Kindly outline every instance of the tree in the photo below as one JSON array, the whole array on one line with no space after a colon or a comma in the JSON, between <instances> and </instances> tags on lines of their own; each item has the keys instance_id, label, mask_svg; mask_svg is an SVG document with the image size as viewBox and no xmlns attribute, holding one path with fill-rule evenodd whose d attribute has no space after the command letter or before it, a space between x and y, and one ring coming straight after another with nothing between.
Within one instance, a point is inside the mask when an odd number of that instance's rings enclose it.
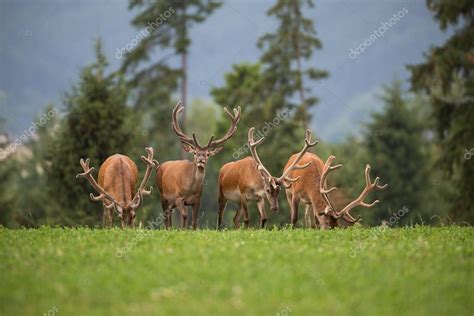
<instances>
[{"instance_id":1,"label":"tree","mask_svg":"<svg viewBox=\"0 0 474 316\"><path fill-rule=\"evenodd\" d=\"M169 115L171 95L179 86L181 90L181 100L185 109L182 115L183 122L186 122L187 88L187 58L191 39L189 35L189 30L195 23L201 23L221 5L220 1L210 0L194 0L190 1L174 0L160 0L156 1L130 0L129 9L142 9L131 23L140 30L141 37L136 39L137 45L127 54L122 67L122 71L133 74L131 84L136 90L136 98L135 103L138 108L154 109L154 119L158 122L154 125L160 127L164 124L169 121ZM180 56L180 66L175 68L168 59L173 56ZM165 55L161 54L159 59L155 61L155 52L158 47Z\"/></svg>"},{"instance_id":2,"label":"tree","mask_svg":"<svg viewBox=\"0 0 474 316\"><path fill-rule=\"evenodd\" d=\"M409 218L413 219L420 214L429 214L431 210L426 209L424 203L424 193L428 186L428 176L429 160L426 153L427 148L425 136L425 125L421 120L417 109L412 106L406 99L401 88L401 82L397 81L385 88L383 97L384 107L382 112L372 114L372 120L368 125L365 141L367 156L372 167L372 175L380 176L383 183L389 183L389 189L375 193L373 198L377 198L381 201L377 207L364 213L370 213L373 217L372 223L377 224L382 220L390 217L387 211L395 212L407 206L410 213L399 221L406 223ZM363 166L359 166L357 179L361 183L352 187L363 188Z\"/></svg>"},{"instance_id":3,"label":"tree","mask_svg":"<svg viewBox=\"0 0 474 316\"><path fill-rule=\"evenodd\" d=\"M232 151L232 156L233 160L243 158L250 153L242 148L246 143L248 129L253 126L260 127L264 118L262 100L264 96L262 92L262 74L260 64L244 63L233 65L232 71L224 75L225 85L221 87L216 87L211 90L211 94L218 105L234 107L241 106L242 110L240 123L235 134L224 146ZM218 134L224 133L228 127L228 120L224 115L218 126Z\"/></svg>"},{"instance_id":4,"label":"tree","mask_svg":"<svg viewBox=\"0 0 474 316\"><path fill-rule=\"evenodd\" d=\"M101 216L99 216L100 205L91 202L89 198L90 189L87 184L75 179L75 175L80 171L79 158L91 157L91 166L99 166L109 156L116 153L121 153L133 157L138 157L139 149L130 149L134 139L136 122L130 108L126 105L127 91L124 81L116 72L106 76L105 71L108 62L102 52L100 39L98 40L95 49L97 59L95 63L85 68L81 73L80 81L65 97L65 105L67 113L58 129L57 137L50 143L49 154L50 166L47 170L47 174L51 197L55 199L60 207L56 214L64 224L82 224L91 225L100 223Z\"/></svg>"},{"instance_id":5,"label":"tree","mask_svg":"<svg viewBox=\"0 0 474 316\"><path fill-rule=\"evenodd\" d=\"M411 81L413 91L423 91L430 97L432 112L435 119L435 127L439 143L442 149L438 162L440 167L447 172L452 186L456 188L457 194L453 201L452 215L459 221L467 220L474 223L474 164L472 159L465 159L474 146L474 52L474 2L467 0L454 1L444 0L427 0L427 7L433 12L442 30L446 30L450 26L456 29L452 36L441 46L432 48L425 56L425 62L408 67L412 74Z\"/></svg>"},{"instance_id":6,"label":"tree","mask_svg":"<svg viewBox=\"0 0 474 316\"><path fill-rule=\"evenodd\" d=\"M323 48L317 36L312 19L304 17L302 12L314 7L313 0L279 0L266 14L278 18L279 24L276 33L268 33L261 37L258 43L259 47L264 50L261 61L264 66L264 85L269 92L268 107L299 107L296 117L301 121L304 128L308 128L311 120L310 110L319 100L314 96L307 96L312 91L304 85L305 79L314 80L319 80L328 76L327 72L307 65L305 70L303 63L311 59L315 50ZM294 94L299 94L299 105L294 103Z\"/></svg>"}]
</instances>

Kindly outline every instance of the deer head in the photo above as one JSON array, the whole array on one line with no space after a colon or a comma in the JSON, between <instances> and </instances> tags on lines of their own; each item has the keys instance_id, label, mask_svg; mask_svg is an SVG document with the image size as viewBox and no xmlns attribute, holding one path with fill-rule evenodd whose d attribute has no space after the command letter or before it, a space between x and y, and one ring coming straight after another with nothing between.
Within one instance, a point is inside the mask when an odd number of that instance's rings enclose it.
<instances>
[{"instance_id":1,"label":"deer head","mask_svg":"<svg viewBox=\"0 0 474 316\"><path fill-rule=\"evenodd\" d=\"M98 184L92 175L95 169L94 167L90 167L90 160L88 157L86 160L82 159L79 161L84 172L76 175L76 178L86 178L92 186L100 195L94 196L91 192L90 196L93 201L101 201L106 209L115 211L122 222L122 227L133 226L136 215L135 210L143 203L143 196L152 194L152 187L148 190L144 189L151 175L152 169L160 164L157 161L153 159L153 149L149 147L145 149L147 152L147 157L141 155L141 159L147 166L144 176L136 193L129 203L125 204L117 201L118 198L114 197ZM122 198L123 201L128 200Z\"/></svg>"},{"instance_id":2,"label":"deer head","mask_svg":"<svg viewBox=\"0 0 474 316\"><path fill-rule=\"evenodd\" d=\"M274 212L278 212L279 206L278 196L280 191L281 184L287 188L291 187L292 183L299 180L300 177L290 178L288 174L293 170L298 169L303 169L309 166L310 162L304 165L297 165L297 164L306 152L312 147L319 143L316 141L311 143L311 132L309 129L306 131L305 144L302 150L298 154L296 158L288 168L283 173L280 177L274 177L265 167L261 161L255 148L264 141L264 137L254 142L254 134L255 128L253 127L248 130L248 142L251 154L257 165L257 169L260 173L262 179L263 177L265 194L269 202L271 210Z\"/></svg>"},{"instance_id":3,"label":"deer head","mask_svg":"<svg viewBox=\"0 0 474 316\"><path fill-rule=\"evenodd\" d=\"M225 142L233 136L237 128L237 124L239 123L241 114L241 108L233 109L233 114L229 112L227 108L224 108L225 114L231 119L231 124L226 134L221 138L215 141L213 135L205 146L201 146L198 141L194 132L192 134L192 138L183 133L179 124L178 115L183 111L184 107L182 106L180 101L173 110L172 117L173 120L172 125L174 131L179 138L185 151L193 154L195 165L199 168L204 169L210 156L217 154L222 149Z\"/></svg>"},{"instance_id":4,"label":"deer head","mask_svg":"<svg viewBox=\"0 0 474 316\"><path fill-rule=\"evenodd\" d=\"M328 217L328 223L332 223L331 227L337 225L337 219L342 218L350 224L354 224L360 220L360 215L358 218L354 218L350 213L353 208L360 206L368 208L372 207L380 201L376 200L369 204L364 202L365 197L373 190L382 190L387 188L389 184L381 185L379 183L381 178L376 177L373 183L370 178L370 172L371 168L369 164L366 165L365 170L365 174L366 186L360 195L354 200L347 205L340 211L336 211L329 197L329 193L338 189L335 187L327 189L327 177L330 172L343 166L340 164L332 166L332 163L336 157L331 155L327 160L323 168L320 180L320 192L325 202L326 206L324 213Z\"/></svg>"}]
</instances>

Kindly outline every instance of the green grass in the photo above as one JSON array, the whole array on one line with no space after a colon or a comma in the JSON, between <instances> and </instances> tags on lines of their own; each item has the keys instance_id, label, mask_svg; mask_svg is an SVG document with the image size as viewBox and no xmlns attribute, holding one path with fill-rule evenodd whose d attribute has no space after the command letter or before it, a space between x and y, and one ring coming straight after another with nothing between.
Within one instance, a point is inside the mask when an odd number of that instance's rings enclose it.
<instances>
[{"instance_id":1,"label":"green grass","mask_svg":"<svg viewBox=\"0 0 474 316\"><path fill-rule=\"evenodd\" d=\"M400 229L357 228L326 231L298 230L178 231L148 231L115 229L109 230L72 229L0 230L0 315L42 315L50 310L50 315L122 315L129 314L162 315L276 315L279 311L283 315L473 315L474 274L473 245L474 229L455 227L433 228L419 227ZM117 258L117 250L133 240L138 241L121 257Z\"/></svg>"}]
</instances>

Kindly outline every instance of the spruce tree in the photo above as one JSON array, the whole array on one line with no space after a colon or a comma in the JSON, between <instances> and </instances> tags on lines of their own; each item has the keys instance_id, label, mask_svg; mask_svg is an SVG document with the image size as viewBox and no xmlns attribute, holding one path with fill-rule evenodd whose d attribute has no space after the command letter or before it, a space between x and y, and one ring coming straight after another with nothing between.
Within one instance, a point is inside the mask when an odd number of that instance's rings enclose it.
<instances>
[{"instance_id":1,"label":"spruce tree","mask_svg":"<svg viewBox=\"0 0 474 316\"><path fill-rule=\"evenodd\" d=\"M277 19L279 24L275 33L267 33L259 39L258 46L264 51L261 60L263 66L265 88L268 92L267 101L268 106L280 109L286 107L298 107L296 118L301 121L304 128L308 128L311 120L310 110L318 101L317 97L311 94L311 90L305 86L305 80L319 80L327 77L327 72L313 67L308 64L312 59L315 51L323 47L318 37L312 19L304 16L304 12L314 7L313 0L278 0L276 4L270 8L267 14Z\"/></svg>"},{"instance_id":2,"label":"spruce tree","mask_svg":"<svg viewBox=\"0 0 474 316\"><path fill-rule=\"evenodd\" d=\"M421 121L418 111L405 97L400 82L397 81L385 88L383 97L384 107L381 112L373 113L371 121L368 125L365 142L368 161L372 165L371 177L380 176L383 183L389 183L388 189L371 194L373 199L377 198L381 201L375 208L364 212L372 219L371 224L380 224L380 221L390 217L389 211L395 212L406 206L410 212L398 223L407 223L409 219L417 218L424 214L430 214L431 210L426 209L423 200L429 182L428 177L429 160L426 154L425 124ZM363 166L357 173L358 185L352 186L362 189L364 185Z\"/></svg>"},{"instance_id":3,"label":"spruce tree","mask_svg":"<svg viewBox=\"0 0 474 316\"><path fill-rule=\"evenodd\" d=\"M96 44L95 50L97 59L95 63L85 68L81 73L80 82L67 93L64 101L67 112L58 130L57 136L50 145L49 158L51 162L47 174L51 196L59 205L57 215L64 224L81 224L92 225L101 223L101 207L99 203L91 203L89 196L91 189L87 182L76 180L75 175L81 171L79 163L80 158L90 158L92 166L96 167L96 176L99 167L108 156L117 153L129 155L133 160L141 151L132 147L135 132L133 111L126 105L127 95L127 90L123 79L115 73L108 75L105 72L107 61L101 50L101 43L99 39Z\"/></svg>"},{"instance_id":4,"label":"spruce tree","mask_svg":"<svg viewBox=\"0 0 474 316\"><path fill-rule=\"evenodd\" d=\"M445 30L450 27L455 29L452 36L441 46L431 48L425 56L425 61L421 64L409 66L412 74L411 81L413 90L424 91L431 99L432 112L436 121L435 127L441 149L441 155L438 162L440 167L447 172L452 186L456 188L457 196L453 198L452 214L455 220L474 222L474 159L467 159L474 146L474 19L474 2L469 0L452 1L448 0L427 0L427 6L432 12L441 29Z\"/></svg>"},{"instance_id":5,"label":"spruce tree","mask_svg":"<svg viewBox=\"0 0 474 316\"><path fill-rule=\"evenodd\" d=\"M168 130L170 106L172 93L177 91L178 86L181 90L180 97L185 110L182 116L183 122L186 122L187 88L187 69L189 48L191 41L189 29L197 23L201 23L221 5L220 1L210 0L194 0L190 1L176 0L159 0L155 1L129 0L129 6L130 10L140 10L131 23L140 30L136 46L130 52L126 52L121 71L132 75L131 85L135 90L135 105L140 108L153 109L153 117L156 122L155 130ZM180 62L179 67L175 67L170 59L173 55L179 56ZM163 52L156 57L157 51Z\"/></svg>"}]
</instances>

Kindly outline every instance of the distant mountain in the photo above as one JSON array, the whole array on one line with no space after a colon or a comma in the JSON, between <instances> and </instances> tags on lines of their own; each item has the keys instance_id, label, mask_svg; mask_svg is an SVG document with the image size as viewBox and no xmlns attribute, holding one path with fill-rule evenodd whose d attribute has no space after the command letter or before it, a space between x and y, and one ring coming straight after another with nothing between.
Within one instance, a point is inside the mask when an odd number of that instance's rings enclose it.
<instances>
[{"instance_id":1,"label":"distant mountain","mask_svg":"<svg viewBox=\"0 0 474 316\"><path fill-rule=\"evenodd\" d=\"M409 77L404 65L421 61L423 53L432 45L441 43L449 36L439 31L423 1L367 1L324 0L316 2L317 6L311 13L324 48L316 54L311 62L330 72L330 78L312 88L321 101L314 114L313 126L319 138L337 141L360 130L360 121L366 120L370 111L377 109L380 103L375 95L381 85L395 78L405 79ZM0 6L0 116L7 117L7 131L14 137L30 126L36 115L40 114L47 103L61 104L62 95L77 81L79 70L93 60L92 41L100 35L104 41L106 54L114 70L122 62L115 57L116 50L122 48L134 38L138 30L133 29L130 22L135 13L128 11L128 2L124 0L47 1L43 0L1 0ZM257 39L266 32L275 28L275 22L264 14L274 1L262 0L227 1L209 20L193 29L191 35L193 40L189 64L190 98L209 98L210 87L222 84L224 72L229 71L234 63L258 60L260 53L256 46ZM352 59L348 55L384 24L386 29L383 35L371 43L364 52ZM402 9L407 13L389 28L390 19Z\"/></svg>"}]
</instances>

